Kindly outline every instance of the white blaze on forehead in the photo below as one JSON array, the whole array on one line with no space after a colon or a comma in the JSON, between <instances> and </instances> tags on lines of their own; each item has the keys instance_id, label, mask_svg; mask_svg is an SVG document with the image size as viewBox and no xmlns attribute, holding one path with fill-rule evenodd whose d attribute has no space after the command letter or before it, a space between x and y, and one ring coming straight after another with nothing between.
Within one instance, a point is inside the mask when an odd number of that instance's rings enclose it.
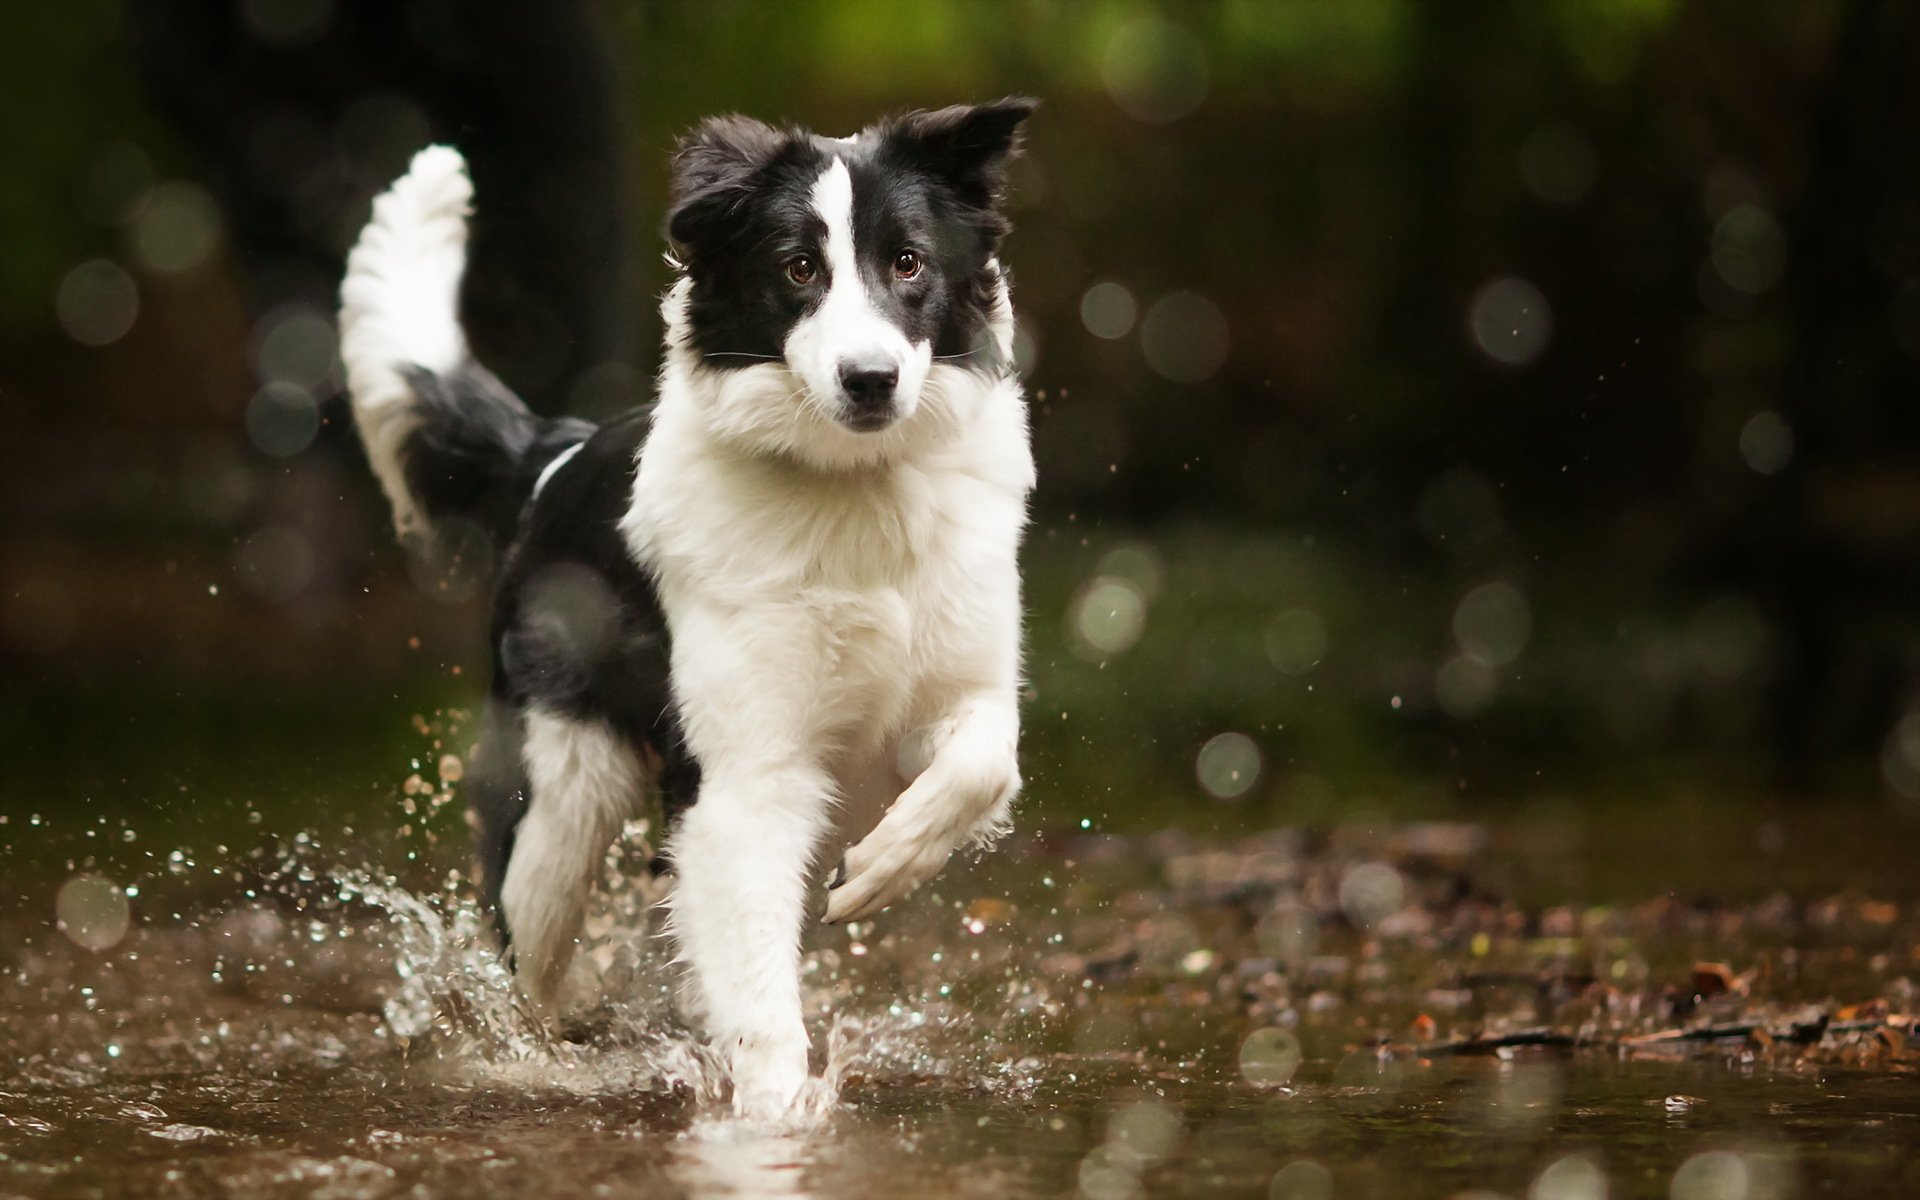
<instances>
[{"instance_id":1,"label":"white blaze on forehead","mask_svg":"<svg viewBox=\"0 0 1920 1200\"><path fill-rule=\"evenodd\" d=\"M853 188L851 176L843 160L836 158L815 182L811 191L812 208L825 224L826 233L823 250L829 272L829 304L842 294L856 301L865 301L864 288L860 278L853 231ZM842 288L851 288L851 293L843 293Z\"/></svg>"},{"instance_id":2,"label":"white blaze on forehead","mask_svg":"<svg viewBox=\"0 0 1920 1200\"><path fill-rule=\"evenodd\" d=\"M843 415L850 401L842 384L842 371L850 366L865 370L890 366L898 373L891 406L897 420L909 419L916 409L931 361L930 341L910 342L904 331L881 309L862 274L854 230L854 184L845 160L836 157L811 184L809 204L825 229L819 252L826 272L826 293L815 309L796 322L785 342L783 356L788 366L805 382L807 393L831 415Z\"/></svg>"}]
</instances>

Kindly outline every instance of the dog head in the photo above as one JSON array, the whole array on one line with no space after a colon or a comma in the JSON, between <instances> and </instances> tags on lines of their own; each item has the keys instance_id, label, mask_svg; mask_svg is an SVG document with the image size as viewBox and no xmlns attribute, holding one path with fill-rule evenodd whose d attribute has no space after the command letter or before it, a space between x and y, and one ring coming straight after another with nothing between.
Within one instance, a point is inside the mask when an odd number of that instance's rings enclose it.
<instances>
[{"instance_id":1,"label":"dog head","mask_svg":"<svg viewBox=\"0 0 1920 1200\"><path fill-rule=\"evenodd\" d=\"M846 138L826 138L734 116L711 119L682 141L674 161L675 200L667 229L684 276L668 299L669 350L702 387L710 424L727 436L828 466L885 460L913 439L914 426L935 423L959 372L997 378L1009 369L1011 318L995 250L1008 225L1001 211L1007 161L1019 150L1019 127L1036 105L1010 98L996 103L908 113Z\"/></svg>"}]
</instances>

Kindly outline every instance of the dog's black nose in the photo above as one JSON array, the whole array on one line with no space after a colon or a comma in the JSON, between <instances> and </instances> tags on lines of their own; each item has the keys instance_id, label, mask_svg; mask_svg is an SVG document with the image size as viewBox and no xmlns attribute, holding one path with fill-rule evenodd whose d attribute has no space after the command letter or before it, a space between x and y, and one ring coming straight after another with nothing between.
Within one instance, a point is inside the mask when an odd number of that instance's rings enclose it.
<instances>
[{"instance_id":1,"label":"dog's black nose","mask_svg":"<svg viewBox=\"0 0 1920 1200\"><path fill-rule=\"evenodd\" d=\"M849 400L856 409L871 410L884 408L891 403L899 374L897 367L855 363L846 363L841 365L839 374L841 385Z\"/></svg>"}]
</instances>

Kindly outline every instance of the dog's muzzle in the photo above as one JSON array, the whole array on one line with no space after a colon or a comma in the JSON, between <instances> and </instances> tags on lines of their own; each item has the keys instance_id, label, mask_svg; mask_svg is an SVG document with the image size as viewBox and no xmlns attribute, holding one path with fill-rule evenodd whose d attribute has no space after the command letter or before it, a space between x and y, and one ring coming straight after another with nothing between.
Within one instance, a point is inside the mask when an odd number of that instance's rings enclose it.
<instances>
[{"instance_id":1,"label":"dog's muzzle","mask_svg":"<svg viewBox=\"0 0 1920 1200\"><path fill-rule=\"evenodd\" d=\"M891 424L895 417L895 391L899 378L899 369L892 364L847 362L840 366L839 380L844 399L842 422L852 429L863 432L877 431Z\"/></svg>"}]
</instances>

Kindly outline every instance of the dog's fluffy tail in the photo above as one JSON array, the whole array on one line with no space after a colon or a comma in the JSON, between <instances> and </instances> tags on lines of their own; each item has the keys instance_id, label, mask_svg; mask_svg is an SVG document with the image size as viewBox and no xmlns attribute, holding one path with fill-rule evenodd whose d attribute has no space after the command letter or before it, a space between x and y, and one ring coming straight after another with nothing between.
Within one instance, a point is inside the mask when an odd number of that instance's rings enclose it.
<instances>
[{"instance_id":1,"label":"dog's fluffy tail","mask_svg":"<svg viewBox=\"0 0 1920 1200\"><path fill-rule=\"evenodd\" d=\"M466 264L467 220L473 191L463 157L449 146L431 146L416 154L406 174L374 201L372 217L350 254L341 293L341 353L356 422L374 473L392 504L396 529L404 541L419 542L456 521L474 524L497 544L506 539L542 468L558 454L588 436L593 427L577 420L542 421L469 353L458 315L459 288Z\"/></svg>"}]
</instances>

